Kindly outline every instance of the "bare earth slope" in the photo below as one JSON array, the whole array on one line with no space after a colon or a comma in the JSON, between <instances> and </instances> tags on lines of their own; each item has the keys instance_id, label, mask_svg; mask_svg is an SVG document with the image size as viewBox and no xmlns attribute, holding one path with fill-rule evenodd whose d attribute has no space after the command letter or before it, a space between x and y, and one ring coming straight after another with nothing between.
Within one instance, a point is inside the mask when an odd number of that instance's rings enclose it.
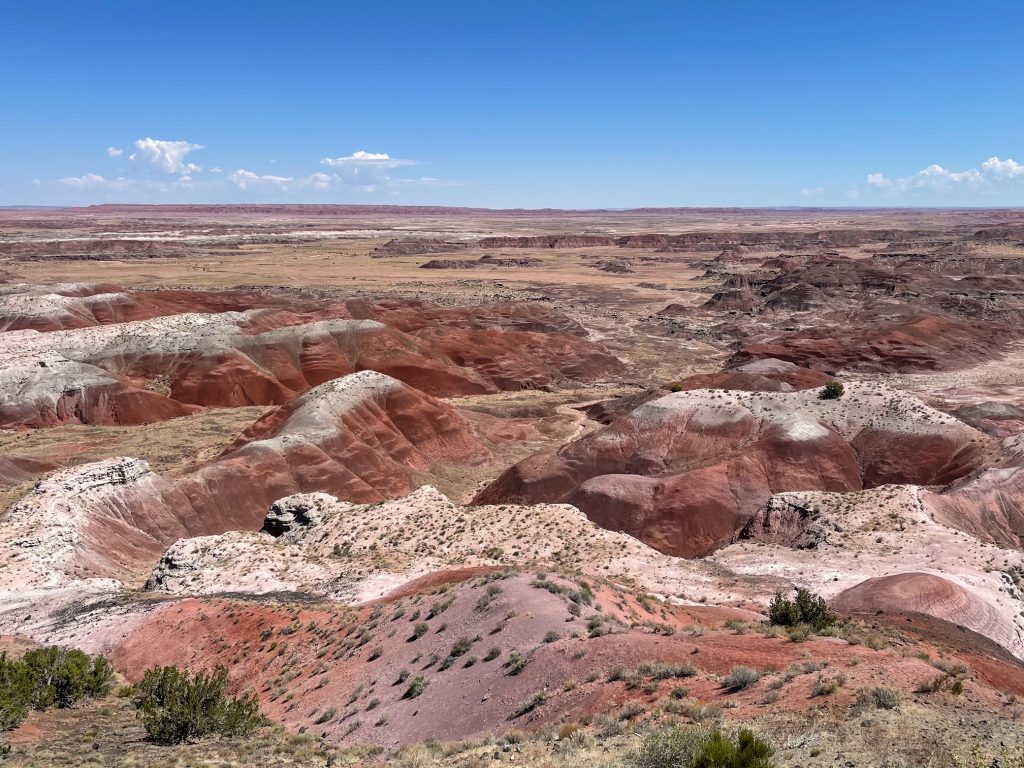
<instances>
[{"instance_id":1,"label":"bare earth slope","mask_svg":"<svg viewBox=\"0 0 1024 768\"><path fill-rule=\"evenodd\" d=\"M685 556L705 555L731 538L772 493L790 490L853 491L885 483L941 484L963 476L981 464L988 437L954 418L933 410L911 396L871 384L848 384L846 397L823 401L816 390L790 393L695 390L673 393L644 404L613 423L559 449L555 454L533 456L510 469L476 497L481 504L508 501L527 503L567 501L578 506L595 521L614 530L624 530L669 553Z\"/></svg>"}]
</instances>

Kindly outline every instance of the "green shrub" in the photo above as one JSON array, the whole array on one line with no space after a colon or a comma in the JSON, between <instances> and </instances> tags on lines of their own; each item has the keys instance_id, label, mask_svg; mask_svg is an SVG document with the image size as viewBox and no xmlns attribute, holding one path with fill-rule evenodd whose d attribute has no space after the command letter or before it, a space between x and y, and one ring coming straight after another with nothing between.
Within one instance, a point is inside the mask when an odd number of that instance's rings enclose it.
<instances>
[{"instance_id":1,"label":"green shrub","mask_svg":"<svg viewBox=\"0 0 1024 768\"><path fill-rule=\"evenodd\" d=\"M45 709L51 706L70 707L83 698L104 696L111 690L113 682L113 671L108 661L100 656L94 658L79 650L51 646L32 650L25 654L21 662L28 667L33 680L33 706L38 709Z\"/></svg>"},{"instance_id":2,"label":"green shrub","mask_svg":"<svg viewBox=\"0 0 1024 768\"><path fill-rule=\"evenodd\" d=\"M711 730L701 727L688 727L675 726L651 732L645 736L638 751L631 756L631 768L771 768L774 764L771 759L773 752L771 746L748 730L742 730L734 737L717 730Z\"/></svg>"},{"instance_id":3,"label":"green shrub","mask_svg":"<svg viewBox=\"0 0 1024 768\"><path fill-rule=\"evenodd\" d=\"M836 381L831 381L826 383L820 392L819 397L827 400L840 398L844 395L845 391L843 384Z\"/></svg>"},{"instance_id":4,"label":"green shrub","mask_svg":"<svg viewBox=\"0 0 1024 768\"><path fill-rule=\"evenodd\" d=\"M776 594L769 608L769 624L791 627L807 624L819 631L835 624L837 618L822 597L802 588L798 588L795 601L789 599L780 592Z\"/></svg>"},{"instance_id":5,"label":"green shrub","mask_svg":"<svg viewBox=\"0 0 1024 768\"><path fill-rule=\"evenodd\" d=\"M0 658L0 732L13 729L19 725L27 716L32 703L33 681L30 671L22 662L8 659L5 653Z\"/></svg>"},{"instance_id":6,"label":"green shrub","mask_svg":"<svg viewBox=\"0 0 1024 768\"><path fill-rule=\"evenodd\" d=\"M651 731L644 737L638 750L631 756L630 763L633 768L686 768L692 764L704 742L709 738L709 732L704 728L675 726Z\"/></svg>"},{"instance_id":7,"label":"green shrub","mask_svg":"<svg viewBox=\"0 0 1024 768\"><path fill-rule=\"evenodd\" d=\"M53 707L70 707L84 699L105 696L113 688L113 668L103 656L92 657L79 650L51 646L30 650L19 660L11 660L4 654L0 654L0 731L13 729L26 717L30 709L44 710Z\"/></svg>"},{"instance_id":8,"label":"green shrub","mask_svg":"<svg viewBox=\"0 0 1024 768\"><path fill-rule=\"evenodd\" d=\"M234 699L226 694L227 670L220 666L211 675L200 671L192 676L174 666L149 669L137 687L134 703L147 734L157 743L174 744L213 733L224 735L244 735L250 733L266 721L259 712L257 699L249 694Z\"/></svg>"},{"instance_id":9,"label":"green shrub","mask_svg":"<svg viewBox=\"0 0 1024 768\"><path fill-rule=\"evenodd\" d=\"M723 681L723 687L734 692L747 689L761 679L762 673L758 670L745 666L738 666L733 668L729 675Z\"/></svg>"},{"instance_id":10,"label":"green shrub","mask_svg":"<svg viewBox=\"0 0 1024 768\"><path fill-rule=\"evenodd\" d=\"M429 684L429 680L422 676L418 676L412 680L412 681L403 695L403 698L408 699L416 698L422 694Z\"/></svg>"},{"instance_id":11,"label":"green shrub","mask_svg":"<svg viewBox=\"0 0 1024 768\"><path fill-rule=\"evenodd\" d=\"M894 689L886 687L877 687L869 689L862 689L858 694L858 703L863 704L872 703L876 708L890 710L897 709L900 704L900 697L899 692Z\"/></svg>"},{"instance_id":12,"label":"green shrub","mask_svg":"<svg viewBox=\"0 0 1024 768\"><path fill-rule=\"evenodd\" d=\"M734 738L715 730L701 746L695 758L689 768L771 768L773 751L768 743L754 735L750 730L742 729Z\"/></svg>"},{"instance_id":13,"label":"green shrub","mask_svg":"<svg viewBox=\"0 0 1024 768\"><path fill-rule=\"evenodd\" d=\"M532 660L532 653L523 653L517 650L512 650L509 654L504 666L507 670L506 674L510 676L515 676L520 674Z\"/></svg>"}]
</instances>

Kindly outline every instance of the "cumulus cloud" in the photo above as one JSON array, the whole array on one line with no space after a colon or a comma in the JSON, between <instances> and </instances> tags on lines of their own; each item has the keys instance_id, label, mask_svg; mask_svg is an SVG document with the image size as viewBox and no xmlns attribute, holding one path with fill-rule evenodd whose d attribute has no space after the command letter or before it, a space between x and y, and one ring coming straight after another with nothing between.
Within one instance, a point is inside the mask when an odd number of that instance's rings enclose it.
<instances>
[{"instance_id":1,"label":"cumulus cloud","mask_svg":"<svg viewBox=\"0 0 1024 768\"><path fill-rule=\"evenodd\" d=\"M981 166L983 173L994 178L1011 178L1024 175L1024 165L1018 163L1012 159L1002 160L995 156L987 159Z\"/></svg>"},{"instance_id":2,"label":"cumulus cloud","mask_svg":"<svg viewBox=\"0 0 1024 768\"><path fill-rule=\"evenodd\" d=\"M416 161L391 157L388 153L375 153L359 150L350 155L332 158L327 156L320 160L322 164L331 167L344 167L359 166L383 168L394 168L416 164Z\"/></svg>"},{"instance_id":3,"label":"cumulus cloud","mask_svg":"<svg viewBox=\"0 0 1024 768\"><path fill-rule=\"evenodd\" d=\"M955 171L936 164L932 164L910 176L893 178L879 172L868 174L865 180L869 186L876 189L896 193L912 192L917 190L948 191L959 189L979 190L994 189L996 185L1019 176L1024 176L1024 166L1009 158L1004 160L994 156L983 162L979 168L970 168L960 171Z\"/></svg>"},{"instance_id":4,"label":"cumulus cloud","mask_svg":"<svg viewBox=\"0 0 1024 768\"><path fill-rule=\"evenodd\" d=\"M339 180L336 174L329 174L322 172L316 172L309 176L306 181L309 185L318 190L328 190Z\"/></svg>"},{"instance_id":5,"label":"cumulus cloud","mask_svg":"<svg viewBox=\"0 0 1024 768\"><path fill-rule=\"evenodd\" d=\"M136 140L134 144L137 151L128 157L133 160L140 159L148 162L158 169L169 174L194 173L201 170L200 166L193 163L186 163L185 159L190 153L205 148L201 145L179 140L175 141L159 140L148 138Z\"/></svg>"},{"instance_id":6,"label":"cumulus cloud","mask_svg":"<svg viewBox=\"0 0 1024 768\"><path fill-rule=\"evenodd\" d=\"M425 176L411 178L392 175L397 168L419 165L417 161L393 157L389 153L360 150L344 156L322 158L320 164L326 167L308 174L298 173L291 175L262 174L243 167L230 172L217 166L210 167L204 176L197 175L204 169L188 160L192 153L206 147L192 142L161 140L149 137L135 141L132 148L108 147L106 151L109 157L125 156L134 163L134 173L113 179L94 173L66 177L55 182L66 189L86 193L126 191L150 197L200 188L212 194L230 189L296 194L364 193L391 192L416 186L440 188L464 183Z\"/></svg>"},{"instance_id":7,"label":"cumulus cloud","mask_svg":"<svg viewBox=\"0 0 1024 768\"><path fill-rule=\"evenodd\" d=\"M245 169L239 169L229 175L228 179L240 189L245 190L251 187L257 187L274 186L284 189L295 180L291 177L271 175L261 175Z\"/></svg>"},{"instance_id":8,"label":"cumulus cloud","mask_svg":"<svg viewBox=\"0 0 1024 768\"><path fill-rule=\"evenodd\" d=\"M802 188L800 191L801 195L808 196L815 196L820 195L824 193L824 188L820 186L816 187L808 188Z\"/></svg>"},{"instance_id":9,"label":"cumulus cloud","mask_svg":"<svg viewBox=\"0 0 1024 768\"><path fill-rule=\"evenodd\" d=\"M393 181L388 171L404 166L415 165L416 161L392 157L387 153L377 153L360 150L349 155L337 157L323 157L320 163L335 170L331 184L342 184L370 189L388 185Z\"/></svg>"}]
</instances>

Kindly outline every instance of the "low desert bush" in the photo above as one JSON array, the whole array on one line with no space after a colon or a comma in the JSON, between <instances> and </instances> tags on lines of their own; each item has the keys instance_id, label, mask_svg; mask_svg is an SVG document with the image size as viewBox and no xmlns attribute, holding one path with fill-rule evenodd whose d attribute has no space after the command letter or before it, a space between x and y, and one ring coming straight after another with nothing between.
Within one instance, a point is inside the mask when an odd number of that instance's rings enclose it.
<instances>
[{"instance_id":1,"label":"low desert bush","mask_svg":"<svg viewBox=\"0 0 1024 768\"><path fill-rule=\"evenodd\" d=\"M630 758L631 768L771 768L773 751L769 744L745 728L733 736L719 730L700 727L675 726L652 731L645 736L639 748Z\"/></svg>"},{"instance_id":2,"label":"low desert bush","mask_svg":"<svg viewBox=\"0 0 1024 768\"><path fill-rule=\"evenodd\" d=\"M898 692L894 689L886 687L877 687L868 689L866 688L858 691L857 704L861 706L873 705L877 708L890 710L897 709L900 704L900 697Z\"/></svg>"},{"instance_id":3,"label":"low desert bush","mask_svg":"<svg viewBox=\"0 0 1024 768\"><path fill-rule=\"evenodd\" d=\"M842 383L835 381L831 381L826 383L820 392L819 397L826 400L837 399L841 398L845 393L845 389Z\"/></svg>"},{"instance_id":4,"label":"low desert bush","mask_svg":"<svg viewBox=\"0 0 1024 768\"><path fill-rule=\"evenodd\" d=\"M802 588L797 588L796 600L790 600L780 592L776 594L769 608L769 624L774 625L796 627L805 624L810 626L819 631L836 624L836 616L829 608L822 597Z\"/></svg>"},{"instance_id":5,"label":"low desert bush","mask_svg":"<svg viewBox=\"0 0 1024 768\"><path fill-rule=\"evenodd\" d=\"M249 693L237 698L227 695L227 669L220 667L210 674L200 671L192 675L173 666L149 669L136 689L134 701L138 714L149 737L158 743L175 744L213 733L229 736L249 734L267 721L260 713L256 698Z\"/></svg>"},{"instance_id":6,"label":"low desert bush","mask_svg":"<svg viewBox=\"0 0 1024 768\"><path fill-rule=\"evenodd\" d=\"M738 691L747 689L760 680L763 675L761 671L745 666L738 666L733 668L731 672L722 681L723 687L731 691Z\"/></svg>"}]
</instances>

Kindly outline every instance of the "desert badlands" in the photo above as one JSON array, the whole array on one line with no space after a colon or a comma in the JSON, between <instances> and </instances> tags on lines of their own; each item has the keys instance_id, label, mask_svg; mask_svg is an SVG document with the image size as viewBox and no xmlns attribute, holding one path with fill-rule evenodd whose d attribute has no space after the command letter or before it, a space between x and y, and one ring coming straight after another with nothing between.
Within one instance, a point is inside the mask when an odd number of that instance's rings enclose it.
<instances>
[{"instance_id":1,"label":"desert badlands","mask_svg":"<svg viewBox=\"0 0 1024 768\"><path fill-rule=\"evenodd\" d=\"M771 745L777 766L1013 766L1024 752L1024 347L1024 212L1012 210L672 209L545 211L367 206L106 206L0 210L0 642L12 659L39 645L75 648L110 660L117 687L75 706L32 710L0 734L11 765L443 765L468 768L507 761L530 766L623 765L650 729L672 721L731 733L745 727ZM250 737L215 736L166 747L146 736L129 687L166 664L190 671L225 669L229 694L255 702L266 722ZM812 613L782 611L799 587Z\"/></svg>"}]
</instances>

